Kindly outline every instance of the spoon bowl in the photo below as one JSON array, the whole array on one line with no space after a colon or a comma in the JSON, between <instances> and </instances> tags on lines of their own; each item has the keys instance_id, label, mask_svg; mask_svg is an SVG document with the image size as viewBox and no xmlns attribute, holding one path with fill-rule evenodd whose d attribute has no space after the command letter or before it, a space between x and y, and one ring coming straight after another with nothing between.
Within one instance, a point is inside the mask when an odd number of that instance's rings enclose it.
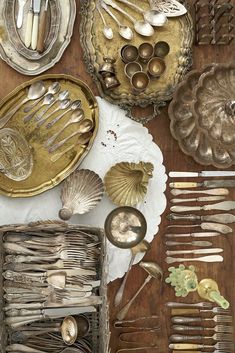
<instances>
[{"instance_id":1,"label":"spoon bowl","mask_svg":"<svg viewBox=\"0 0 235 353\"><path fill-rule=\"evenodd\" d=\"M133 38L133 33L130 27L122 25L120 25L119 27L119 31L120 37L121 35L124 39L128 40L132 40Z\"/></svg>"},{"instance_id":2,"label":"spoon bowl","mask_svg":"<svg viewBox=\"0 0 235 353\"><path fill-rule=\"evenodd\" d=\"M157 263L153 262L147 262L141 261L139 265L140 265L140 267L144 269L150 276L156 279L158 279L160 278L162 282L163 276L163 271L159 265Z\"/></svg>"},{"instance_id":3,"label":"spoon bowl","mask_svg":"<svg viewBox=\"0 0 235 353\"><path fill-rule=\"evenodd\" d=\"M85 120L82 120L79 124L77 128L77 132L80 133L84 134L85 133L89 132L93 127L93 121L88 119L83 119Z\"/></svg>"},{"instance_id":4,"label":"spoon bowl","mask_svg":"<svg viewBox=\"0 0 235 353\"><path fill-rule=\"evenodd\" d=\"M162 26L164 26L167 22L168 21L167 16L163 13L159 12L156 10L152 9L152 10L147 11L143 13L144 17L145 20L150 24L155 27Z\"/></svg>"},{"instance_id":5,"label":"spoon bowl","mask_svg":"<svg viewBox=\"0 0 235 353\"><path fill-rule=\"evenodd\" d=\"M145 21L138 21L134 23L134 27L136 32L141 35L144 36L148 37L153 35L154 34L154 30L152 26L151 26L149 22Z\"/></svg>"}]
</instances>

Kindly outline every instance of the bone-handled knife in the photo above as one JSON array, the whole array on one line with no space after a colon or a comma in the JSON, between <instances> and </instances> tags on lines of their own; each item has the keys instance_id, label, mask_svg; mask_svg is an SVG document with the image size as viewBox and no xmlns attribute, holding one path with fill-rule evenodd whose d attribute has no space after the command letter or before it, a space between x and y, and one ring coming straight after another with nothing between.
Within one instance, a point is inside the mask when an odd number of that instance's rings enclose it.
<instances>
[{"instance_id":1,"label":"bone-handled knife","mask_svg":"<svg viewBox=\"0 0 235 353\"><path fill-rule=\"evenodd\" d=\"M177 220L194 221L211 222L215 222L227 224L234 223L235 221L235 216L231 214L227 213L220 214L208 215L202 216L194 214L178 214L172 213L167 216L167 218L170 220Z\"/></svg>"},{"instance_id":2,"label":"bone-handled knife","mask_svg":"<svg viewBox=\"0 0 235 353\"><path fill-rule=\"evenodd\" d=\"M192 177L217 177L221 176L224 177L231 176L235 176L235 171L209 171L191 172L181 172L173 171L169 173L169 175L171 178Z\"/></svg>"},{"instance_id":3,"label":"bone-handled knife","mask_svg":"<svg viewBox=\"0 0 235 353\"><path fill-rule=\"evenodd\" d=\"M178 233L180 234L175 233L171 233L165 234L165 237L168 238L187 238L185 237L194 238L198 238L211 237L215 237L220 236L220 233L216 232L200 232L194 233L194 232L192 233Z\"/></svg>"},{"instance_id":4,"label":"bone-handled knife","mask_svg":"<svg viewBox=\"0 0 235 353\"><path fill-rule=\"evenodd\" d=\"M221 248L214 248L210 249L204 249L186 250L167 250L166 253L167 256L177 255L188 254L196 254L194 255L203 254L213 254L222 253L223 251L223 249Z\"/></svg>"},{"instance_id":5,"label":"bone-handled knife","mask_svg":"<svg viewBox=\"0 0 235 353\"><path fill-rule=\"evenodd\" d=\"M213 245L212 242L206 241L196 241L186 242L170 241L166 241L165 244L167 246L177 246L188 245L200 247L209 247Z\"/></svg>"},{"instance_id":6,"label":"bone-handled knife","mask_svg":"<svg viewBox=\"0 0 235 353\"><path fill-rule=\"evenodd\" d=\"M33 0L30 1L30 6L27 14L26 27L25 34L25 38L24 42L26 47L29 48L31 44L32 35L33 19Z\"/></svg>"},{"instance_id":7,"label":"bone-handled knife","mask_svg":"<svg viewBox=\"0 0 235 353\"><path fill-rule=\"evenodd\" d=\"M173 182L168 185L172 188L183 188L181 189L190 188L202 187L209 188L217 188L219 187L224 188L231 187L235 187L235 180L206 180L208 181L198 182Z\"/></svg>"},{"instance_id":8,"label":"bone-handled knife","mask_svg":"<svg viewBox=\"0 0 235 353\"><path fill-rule=\"evenodd\" d=\"M34 13L33 20L32 36L31 41L31 46L33 50L36 50L37 46L38 39L39 23L39 17L41 6L41 0L33 0L33 15Z\"/></svg>"},{"instance_id":9,"label":"bone-handled knife","mask_svg":"<svg viewBox=\"0 0 235 353\"><path fill-rule=\"evenodd\" d=\"M204 230L216 231L217 232L224 234L232 233L233 231L234 230L230 227L226 225L217 223L207 222L202 222L201 224L183 225L171 225L166 228L186 228L199 227Z\"/></svg>"},{"instance_id":10,"label":"bone-handled knife","mask_svg":"<svg viewBox=\"0 0 235 353\"><path fill-rule=\"evenodd\" d=\"M172 206L170 209L171 211L176 212L198 211L204 210L202 211L211 210L231 210L235 209L235 201L224 201L222 202L210 205L196 206Z\"/></svg>"},{"instance_id":11,"label":"bone-handled knife","mask_svg":"<svg viewBox=\"0 0 235 353\"><path fill-rule=\"evenodd\" d=\"M170 200L171 203L175 203L192 202L211 202L215 201L224 200L225 198L225 196L209 196L205 197L201 197L185 199L186 198L174 198Z\"/></svg>"},{"instance_id":12,"label":"bone-handled knife","mask_svg":"<svg viewBox=\"0 0 235 353\"><path fill-rule=\"evenodd\" d=\"M214 188L216 189L200 190L189 190L173 189L170 191L172 195L177 196L182 195L195 194L199 194L216 195L214 196L223 195L227 195L229 194L229 190L225 188Z\"/></svg>"},{"instance_id":13,"label":"bone-handled knife","mask_svg":"<svg viewBox=\"0 0 235 353\"><path fill-rule=\"evenodd\" d=\"M17 22L16 24L18 29L22 27L23 21L24 11L24 7L27 1L28 0L18 0L18 7Z\"/></svg>"}]
</instances>

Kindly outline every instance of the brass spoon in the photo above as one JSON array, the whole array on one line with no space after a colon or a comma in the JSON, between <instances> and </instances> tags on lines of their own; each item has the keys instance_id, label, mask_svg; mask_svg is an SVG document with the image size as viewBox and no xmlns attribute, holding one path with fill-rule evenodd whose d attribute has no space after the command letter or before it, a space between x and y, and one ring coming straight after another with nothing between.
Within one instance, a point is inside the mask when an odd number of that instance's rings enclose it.
<instances>
[{"instance_id":1,"label":"brass spoon","mask_svg":"<svg viewBox=\"0 0 235 353\"><path fill-rule=\"evenodd\" d=\"M59 115L56 117L50 122L45 126L48 128L50 128L56 123L65 115L69 112L73 110L78 110L81 106L81 102L80 100L77 100L73 101L71 105L60 115ZM83 114L84 113L82 109L80 109L80 112Z\"/></svg>"},{"instance_id":2,"label":"brass spoon","mask_svg":"<svg viewBox=\"0 0 235 353\"><path fill-rule=\"evenodd\" d=\"M126 273L121 285L118 290L115 297L114 302L115 306L117 306L121 303L123 296L124 291L126 282L128 277L128 275L134 262L135 258L138 253L143 253L150 249L150 245L145 239L135 246L136 247L131 248L132 255L127 272Z\"/></svg>"},{"instance_id":3,"label":"brass spoon","mask_svg":"<svg viewBox=\"0 0 235 353\"><path fill-rule=\"evenodd\" d=\"M92 121L88 119L85 119L81 121L76 130L76 131L69 136L62 140L56 144L55 144L49 148L49 153L51 153L53 152L62 146L70 139L75 136L79 134L83 134L89 132L93 127L93 123Z\"/></svg>"},{"instance_id":4,"label":"brass spoon","mask_svg":"<svg viewBox=\"0 0 235 353\"><path fill-rule=\"evenodd\" d=\"M142 285L135 294L129 301L119 312L117 315L117 319L119 320L123 320L127 314L129 310L131 305L138 295L151 279L154 278L158 279L160 277L161 281L163 277L163 272L159 265L157 263L153 262L142 262L144 261L140 262L140 267L141 267L148 273L148 277L147 277Z\"/></svg>"},{"instance_id":5,"label":"brass spoon","mask_svg":"<svg viewBox=\"0 0 235 353\"><path fill-rule=\"evenodd\" d=\"M41 97L45 94L46 90L45 86L43 82L44 81L37 81L30 86L26 97L10 111L2 118L0 120L0 129L3 128L14 115L23 105L29 101L37 99Z\"/></svg>"},{"instance_id":6,"label":"brass spoon","mask_svg":"<svg viewBox=\"0 0 235 353\"><path fill-rule=\"evenodd\" d=\"M60 88L60 86L59 82L55 82L53 83L49 86L47 91L46 94L53 94L53 95L59 92ZM38 99L33 103L29 105L28 105L24 108L24 112L27 113L31 110L41 101L42 97L41 97Z\"/></svg>"},{"instance_id":7,"label":"brass spoon","mask_svg":"<svg viewBox=\"0 0 235 353\"><path fill-rule=\"evenodd\" d=\"M45 95L42 103L38 109L37 109L30 114L24 117L24 119L23 119L25 123L30 121L34 116L42 107L42 106L47 105L51 105L55 100L55 98L53 94L49 93Z\"/></svg>"}]
</instances>

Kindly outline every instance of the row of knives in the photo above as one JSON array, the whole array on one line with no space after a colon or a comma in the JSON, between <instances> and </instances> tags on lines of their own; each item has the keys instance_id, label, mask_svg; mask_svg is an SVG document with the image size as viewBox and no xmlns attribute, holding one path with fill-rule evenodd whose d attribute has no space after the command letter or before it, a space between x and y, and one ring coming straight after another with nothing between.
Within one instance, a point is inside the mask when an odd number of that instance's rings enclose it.
<instances>
[{"instance_id":1,"label":"row of knives","mask_svg":"<svg viewBox=\"0 0 235 353\"><path fill-rule=\"evenodd\" d=\"M29 8L27 12L26 19L26 26L23 40L26 47L29 48L31 47L32 50L37 50L40 54L44 49L45 36L46 30L46 25L49 0L45 0L44 6L42 6L42 0L30 0ZM27 0L18 0L18 8L17 19L16 23L19 30L23 24L24 14L24 10L26 3L27 5Z\"/></svg>"}]
</instances>

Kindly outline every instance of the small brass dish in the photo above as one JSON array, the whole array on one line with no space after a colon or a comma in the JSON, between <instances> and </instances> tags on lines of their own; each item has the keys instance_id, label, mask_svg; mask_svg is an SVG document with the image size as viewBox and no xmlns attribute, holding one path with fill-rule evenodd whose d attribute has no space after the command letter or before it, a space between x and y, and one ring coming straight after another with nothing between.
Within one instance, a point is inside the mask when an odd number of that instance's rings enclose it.
<instances>
[{"instance_id":1,"label":"small brass dish","mask_svg":"<svg viewBox=\"0 0 235 353\"><path fill-rule=\"evenodd\" d=\"M138 244L144 239L147 229L147 225L146 220L143 214L138 210L132 207L125 206L114 209L107 217L105 221L104 230L105 228L105 234L110 242L115 246L120 248L127 249L132 248Z\"/></svg>"},{"instance_id":2,"label":"small brass dish","mask_svg":"<svg viewBox=\"0 0 235 353\"><path fill-rule=\"evenodd\" d=\"M137 47L136 47L132 45L127 45L123 47L121 51L121 55L122 59L125 63L130 62L136 61L138 57L138 51Z\"/></svg>"},{"instance_id":3,"label":"small brass dish","mask_svg":"<svg viewBox=\"0 0 235 353\"><path fill-rule=\"evenodd\" d=\"M153 57L149 62L147 68L149 75L151 75L153 77L160 77L164 72L166 68L166 65L162 58L157 57Z\"/></svg>"},{"instance_id":4,"label":"small brass dish","mask_svg":"<svg viewBox=\"0 0 235 353\"><path fill-rule=\"evenodd\" d=\"M139 71L135 73L134 73L131 78L131 84L134 89L135 92L138 93L139 93L145 90L148 86L150 81L149 77L145 72Z\"/></svg>"},{"instance_id":5,"label":"small brass dish","mask_svg":"<svg viewBox=\"0 0 235 353\"><path fill-rule=\"evenodd\" d=\"M72 317L74 316L69 316L65 317L62 323L61 328L61 335L64 342L68 345L73 345L77 339L86 336L90 329L90 324L87 318L83 315L79 315L79 316Z\"/></svg>"},{"instance_id":6,"label":"small brass dish","mask_svg":"<svg viewBox=\"0 0 235 353\"><path fill-rule=\"evenodd\" d=\"M142 71L142 66L137 62L130 62L126 64L124 69L125 75L129 78L131 78L132 77L134 73Z\"/></svg>"},{"instance_id":7,"label":"small brass dish","mask_svg":"<svg viewBox=\"0 0 235 353\"><path fill-rule=\"evenodd\" d=\"M152 44L146 42L141 44L138 49L139 58L142 62L147 63L151 58L154 54L154 48Z\"/></svg>"},{"instance_id":8,"label":"small brass dish","mask_svg":"<svg viewBox=\"0 0 235 353\"><path fill-rule=\"evenodd\" d=\"M170 50L170 47L168 43L164 41L160 41L156 43L154 47L154 54L155 56L163 58L164 56L165 58L166 54L167 56Z\"/></svg>"}]
</instances>

